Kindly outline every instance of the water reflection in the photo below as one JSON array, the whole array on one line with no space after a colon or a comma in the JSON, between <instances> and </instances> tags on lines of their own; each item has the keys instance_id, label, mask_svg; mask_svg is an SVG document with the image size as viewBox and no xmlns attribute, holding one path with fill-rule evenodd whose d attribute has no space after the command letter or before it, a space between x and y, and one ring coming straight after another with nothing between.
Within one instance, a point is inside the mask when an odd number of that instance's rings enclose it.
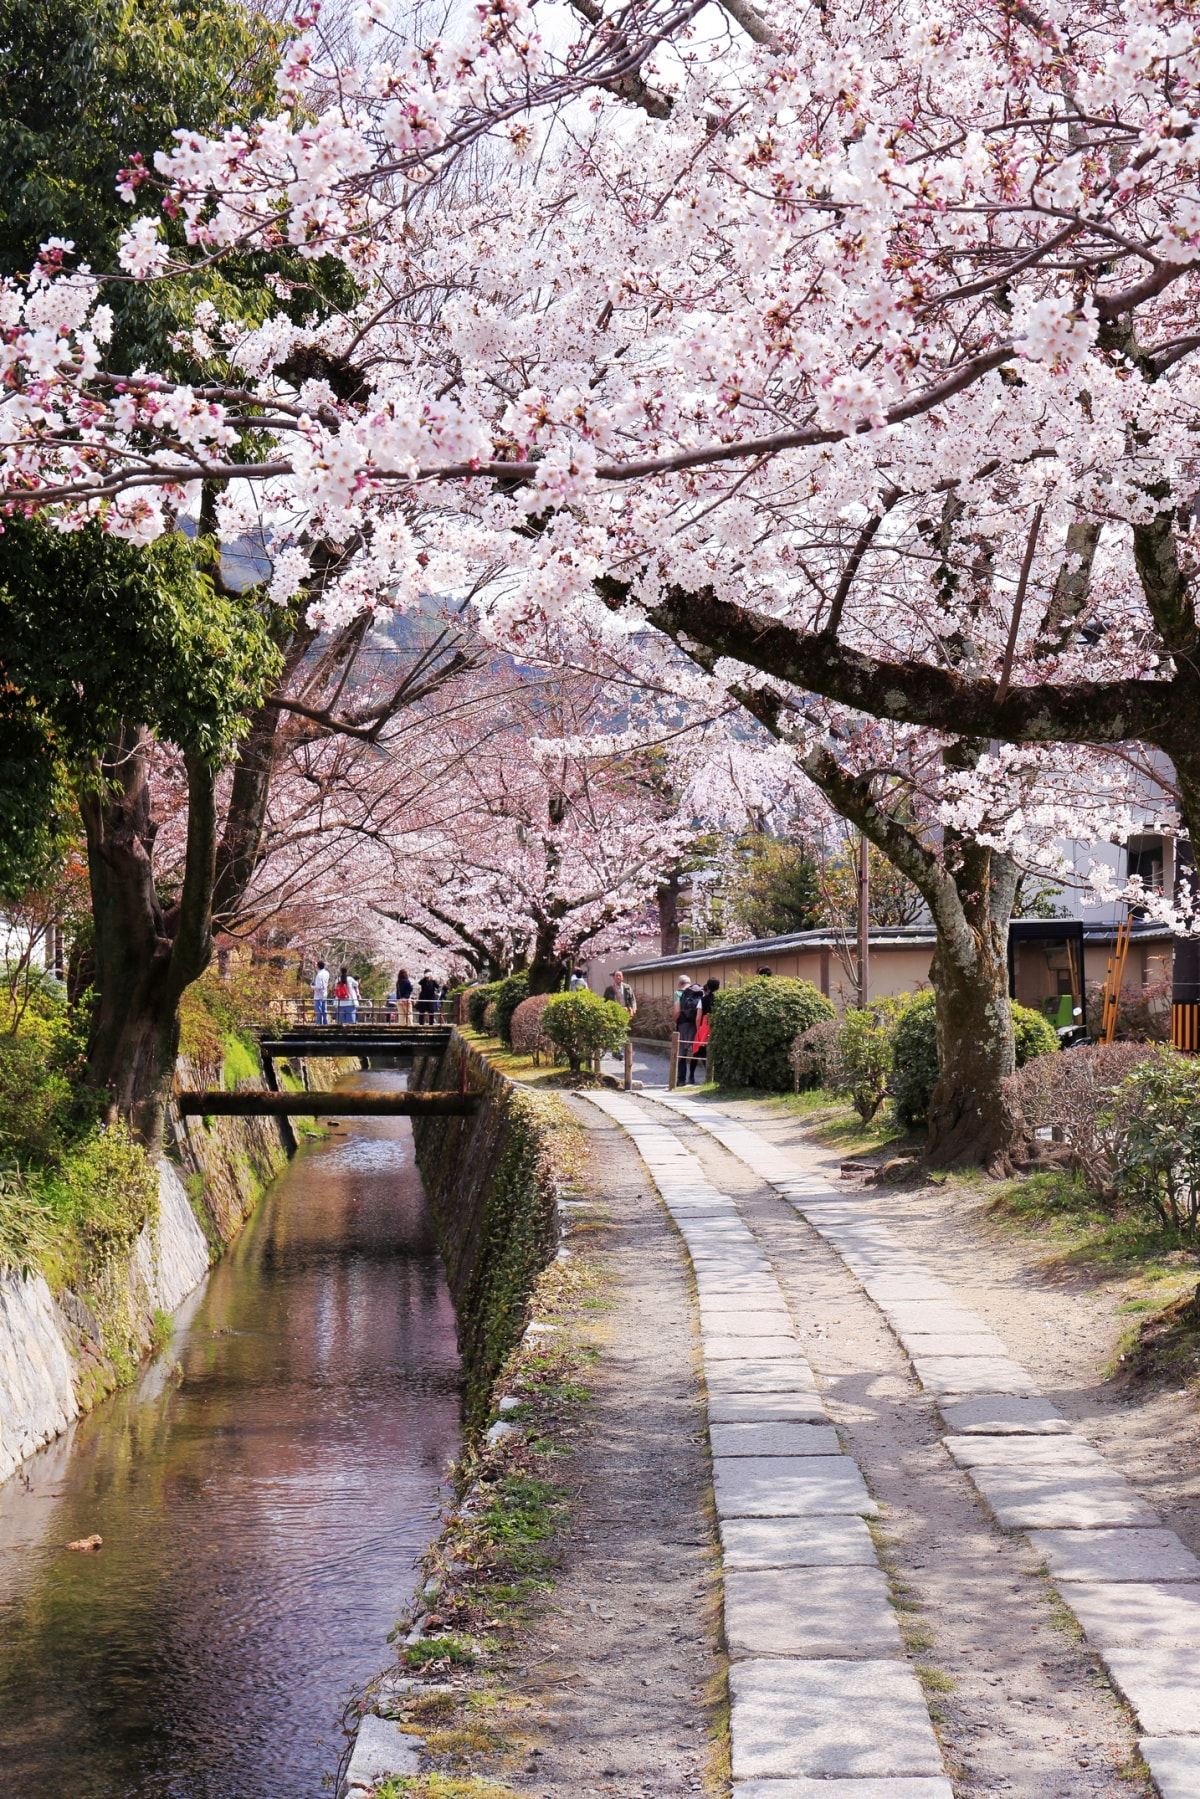
<instances>
[{"instance_id":1,"label":"water reflection","mask_svg":"<svg viewBox=\"0 0 1200 1799\"><path fill-rule=\"evenodd\" d=\"M337 1758L340 1699L384 1660L386 1635L411 1588L412 1561L429 1540L440 1477L458 1442L458 1370L453 1316L404 1120L357 1120L328 1142L303 1150L268 1195L238 1246L214 1272L170 1350L138 1383L26 1465L0 1492L0 1759L4 1791L36 1799L309 1799ZM98 1531L105 1541L98 1556L63 1552L65 1542Z\"/></svg>"}]
</instances>

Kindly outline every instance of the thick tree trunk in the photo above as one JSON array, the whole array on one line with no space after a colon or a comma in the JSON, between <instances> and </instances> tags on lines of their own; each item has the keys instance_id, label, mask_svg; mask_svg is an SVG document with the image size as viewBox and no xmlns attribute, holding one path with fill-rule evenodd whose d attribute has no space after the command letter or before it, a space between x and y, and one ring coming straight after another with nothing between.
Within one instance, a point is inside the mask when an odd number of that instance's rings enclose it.
<instances>
[{"instance_id":1,"label":"thick tree trunk","mask_svg":"<svg viewBox=\"0 0 1200 1799\"><path fill-rule=\"evenodd\" d=\"M660 954L665 957L679 954L680 938L679 900L682 884L679 874L673 874L658 887L656 897L660 923Z\"/></svg>"},{"instance_id":2,"label":"thick tree trunk","mask_svg":"<svg viewBox=\"0 0 1200 1799\"><path fill-rule=\"evenodd\" d=\"M529 993L531 997L560 991L564 985L570 970L555 948L559 924L557 918L539 922L529 963Z\"/></svg>"},{"instance_id":3,"label":"thick tree trunk","mask_svg":"<svg viewBox=\"0 0 1200 1799\"><path fill-rule=\"evenodd\" d=\"M931 1099L926 1159L937 1169L977 1163L998 1174L1008 1171L1021 1126L1004 1083L1014 1070L1013 1026L1008 989L1006 923L1003 931L989 923L981 932L940 931L932 969L940 1074Z\"/></svg>"},{"instance_id":4,"label":"thick tree trunk","mask_svg":"<svg viewBox=\"0 0 1200 1799\"><path fill-rule=\"evenodd\" d=\"M149 734L137 727L122 729L93 780L78 795L87 841L95 936L96 1008L88 1057L88 1081L106 1095L109 1119L125 1118L154 1152L161 1148L166 1107L178 1044L178 1003L185 988L204 971L211 956L211 909L215 854L215 796L212 770L189 757L189 817L185 880L179 902L167 911L155 888L153 865L154 824L150 807Z\"/></svg>"}]
</instances>

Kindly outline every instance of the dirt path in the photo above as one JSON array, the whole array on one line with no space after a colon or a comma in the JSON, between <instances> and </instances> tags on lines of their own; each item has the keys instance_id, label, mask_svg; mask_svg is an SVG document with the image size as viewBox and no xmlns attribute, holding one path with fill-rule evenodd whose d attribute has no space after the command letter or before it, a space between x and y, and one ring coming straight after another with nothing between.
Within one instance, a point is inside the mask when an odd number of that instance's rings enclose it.
<instances>
[{"instance_id":1,"label":"dirt path","mask_svg":"<svg viewBox=\"0 0 1200 1799\"><path fill-rule=\"evenodd\" d=\"M695 1127L673 1117L672 1126L723 1190L731 1194L775 1265L836 1423L884 1511L884 1544L905 1607L910 1658L923 1667L957 1795L1013 1795L1025 1799L1116 1799L1150 1792L1143 1778L1133 1773L1134 1734L1127 1714L1041 1578L1035 1557L1023 1540L1000 1531L943 1448L931 1404L920 1392L906 1358L878 1312L830 1248L742 1164ZM786 1120L775 1141L797 1141L795 1125Z\"/></svg>"},{"instance_id":2,"label":"dirt path","mask_svg":"<svg viewBox=\"0 0 1200 1799\"><path fill-rule=\"evenodd\" d=\"M614 1275L615 1304L599 1325L601 1354L593 1384L595 1394L566 1475L575 1494L563 1565L527 1636L523 1688L549 1720L541 1752L512 1784L531 1793L583 1799L699 1793L722 1666L712 1629L715 1568L709 1510L711 1485L696 1364L697 1338L686 1256L627 1137L581 1100L572 1105L589 1135L587 1186L609 1219L602 1245Z\"/></svg>"},{"instance_id":3,"label":"dirt path","mask_svg":"<svg viewBox=\"0 0 1200 1799\"><path fill-rule=\"evenodd\" d=\"M872 1188L872 1209L1004 1339L1012 1356L1038 1378L1047 1396L1132 1484L1194 1552L1200 1553L1200 1410L1185 1392L1132 1398L1107 1377L1124 1332L1135 1319L1120 1309L1131 1289L1122 1277L1100 1283L1046 1265L1046 1247L1035 1237L1004 1226L989 1215L987 1191L952 1183L915 1189ZM802 1124L767 1105L752 1102L722 1106L779 1145L814 1147ZM817 1149L819 1164L835 1176L840 1157Z\"/></svg>"}]
</instances>

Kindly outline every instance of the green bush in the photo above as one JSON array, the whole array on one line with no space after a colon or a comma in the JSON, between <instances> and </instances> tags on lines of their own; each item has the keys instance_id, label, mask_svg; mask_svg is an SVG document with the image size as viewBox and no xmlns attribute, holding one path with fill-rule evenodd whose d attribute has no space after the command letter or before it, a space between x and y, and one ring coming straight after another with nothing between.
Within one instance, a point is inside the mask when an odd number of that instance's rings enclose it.
<instances>
[{"instance_id":1,"label":"green bush","mask_svg":"<svg viewBox=\"0 0 1200 1799\"><path fill-rule=\"evenodd\" d=\"M1152 1213L1162 1225L1194 1240L1200 1230L1200 1061L1165 1048L1156 1048L1119 1084L1109 1112L1100 1119L1112 1144L1115 1195L1121 1203Z\"/></svg>"},{"instance_id":2,"label":"green bush","mask_svg":"<svg viewBox=\"0 0 1200 1799\"><path fill-rule=\"evenodd\" d=\"M520 971L507 977L499 983L495 999L497 1033L507 1048L512 1048L512 1017L517 1007L529 995L529 977L527 971Z\"/></svg>"},{"instance_id":3,"label":"green bush","mask_svg":"<svg viewBox=\"0 0 1200 1799\"><path fill-rule=\"evenodd\" d=\"M717 1080L726 1085L755 1087L773 1091L786 1091L793 1085L788 1057L792 1041L822 1019L835 1016L830 1002L809 982L787 978L755 978L741 987L717 993L711 1017L710 1062Z\"/></svg>"},{"instance_id":4,"label":"green bush","mask_svg":"<svg viewBox=\"0 0 1200 1799\"><path fill-rule=\"evenodd\" d=\"M898 1022L909 1002L905 995L873 1001L865 1008L848 1010L838 1024L827 1066L826 1084L837 1096L848 1098L864 1123L873 1119L889 1090L892 1076L894 1045Z\"/></svg>"},{"instance_id":5,"label":"green bush","mask_svg":"<svg viewBox=\"0 0 1200 1799\"><path fill-rule=\"evenodd\" d=\"M33 1037L0 1037L0 1159L21 1163L54 1161L62 1153L74 1105L74 1092L69 1080L49 1066L45 1047Z\"/></svg>"},{"instance_id":6,"label":"green bush","mask_svg":"<svg viewBox=\"0 0 1200 1799\"><path fill-rule=\"evenodd\" d=\"M493 982L473 987L467 995L467 1015L470 1026L479 1033L485 1030L485 1014L487 1007L497 998L501 982Z\"/></svg>"},{"instance_id":7,"label":"green bush","mask_svg":"<svg viewBox=\"0 0 1200 1799\"><path fill-rule=\"evenodd\" d=\"M935 1017L936 995L931 988L912 999L903 1010L896 1028L893 1046L892 1097L897 1122L905 1129L922 1129L927 1124L929 1103L939 1074ZM1056 1031L1040 1013L1013 1003L1012 1008L1016 1067L1021 1067L1039 1056L1058 1051L1059 1041Z\"/></svg>"},{"instance_id":8,"label":"green bush","mask_svg":"<svg viewBox=\"0 0 1200 1799\"><path fill-rule=\"evenodd\" d=\"M623 1047L629 1032L629 1013L619 1002L605 1000L588 990L552 995L542 1015L542 1033L566 1053L571 1071L578 1073L584 1061L605 1050L616 1051Z\"/></svg>"},{"instance_id":9,"label":"green bush","mask_svg":"<svg viewBox=\"0 0 1200 1799\"><path fill-rule=\"evenodd\" d=\"M74 1231L82 1245L90 1272L117 1254L129 1251L144 1227L158 1216L158 1175L142 1146L123 1125L116 1124L98 1130L67 1154L53 1171L29 1177L29 1186L38 1202Z\"/></svg>"}]
</instances>

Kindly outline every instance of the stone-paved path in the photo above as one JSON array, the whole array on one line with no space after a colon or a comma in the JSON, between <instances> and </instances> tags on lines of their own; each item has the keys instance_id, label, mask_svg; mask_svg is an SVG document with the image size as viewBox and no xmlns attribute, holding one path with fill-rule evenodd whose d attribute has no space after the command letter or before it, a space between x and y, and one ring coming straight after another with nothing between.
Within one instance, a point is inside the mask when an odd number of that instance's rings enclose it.
<instances>
[{"instance_id":1,"label":"stone-paved path","mask_svg":"<svg viewBox=\"0 0 1200 1799\"><path fill-rule=\"evenodd\" d=\"M783 1150L710 1104L658 1093L654 1099L705 1131L790 1203L836 1252L880 1309L942 1417L945 1446L1005 1529L1025 1532L1140 1725L1139 1747L1164 1799L1197 1799L1200 1794L1200 1564L1116 1470L1072 1429L978 1315L958 1304L952 1289L917 1261L897 1236L873 1215L871 1195L838 1190L798 1152ZM672 1154L688 1155L669 1131L639 1112L639 1123L621 1117L658 1180L642 1139L651 1130L650 1148L667 1170ZM712 1340L718 1356L731 1354L736 1340L748 1351L751 1326L734 1335L732 1318ZM790 1799L806 1788L768 1782L760 1792ZM735 1667L733 1687L736 1784L739 1686ZM878 1789L901 1799L905 1784L889 1778ZM706 1366L711 1332L704 1326ZM852 1799L845 1786L835 1799Z\"/></svg>"},{"instance_id":2,"label":"stone-paved path","mask_svg":"<svg viewBox=\"0 0 1200 1799\"><path fill-rule=\"evenodd\" d=\"M852 1458L842 1453L770 1263L730 1197L715 1186L668 1126L625 1096L595 1091L587 1097L628 1130L687 1245L697 1283L716 1504L725 1572L725 1633L730 1656L731 1754L735 1799L951 1799L951 1789L920 1686L906 1659L897 1619L865 1520L877 1509Z\"/></svg>"}]
</instances>

